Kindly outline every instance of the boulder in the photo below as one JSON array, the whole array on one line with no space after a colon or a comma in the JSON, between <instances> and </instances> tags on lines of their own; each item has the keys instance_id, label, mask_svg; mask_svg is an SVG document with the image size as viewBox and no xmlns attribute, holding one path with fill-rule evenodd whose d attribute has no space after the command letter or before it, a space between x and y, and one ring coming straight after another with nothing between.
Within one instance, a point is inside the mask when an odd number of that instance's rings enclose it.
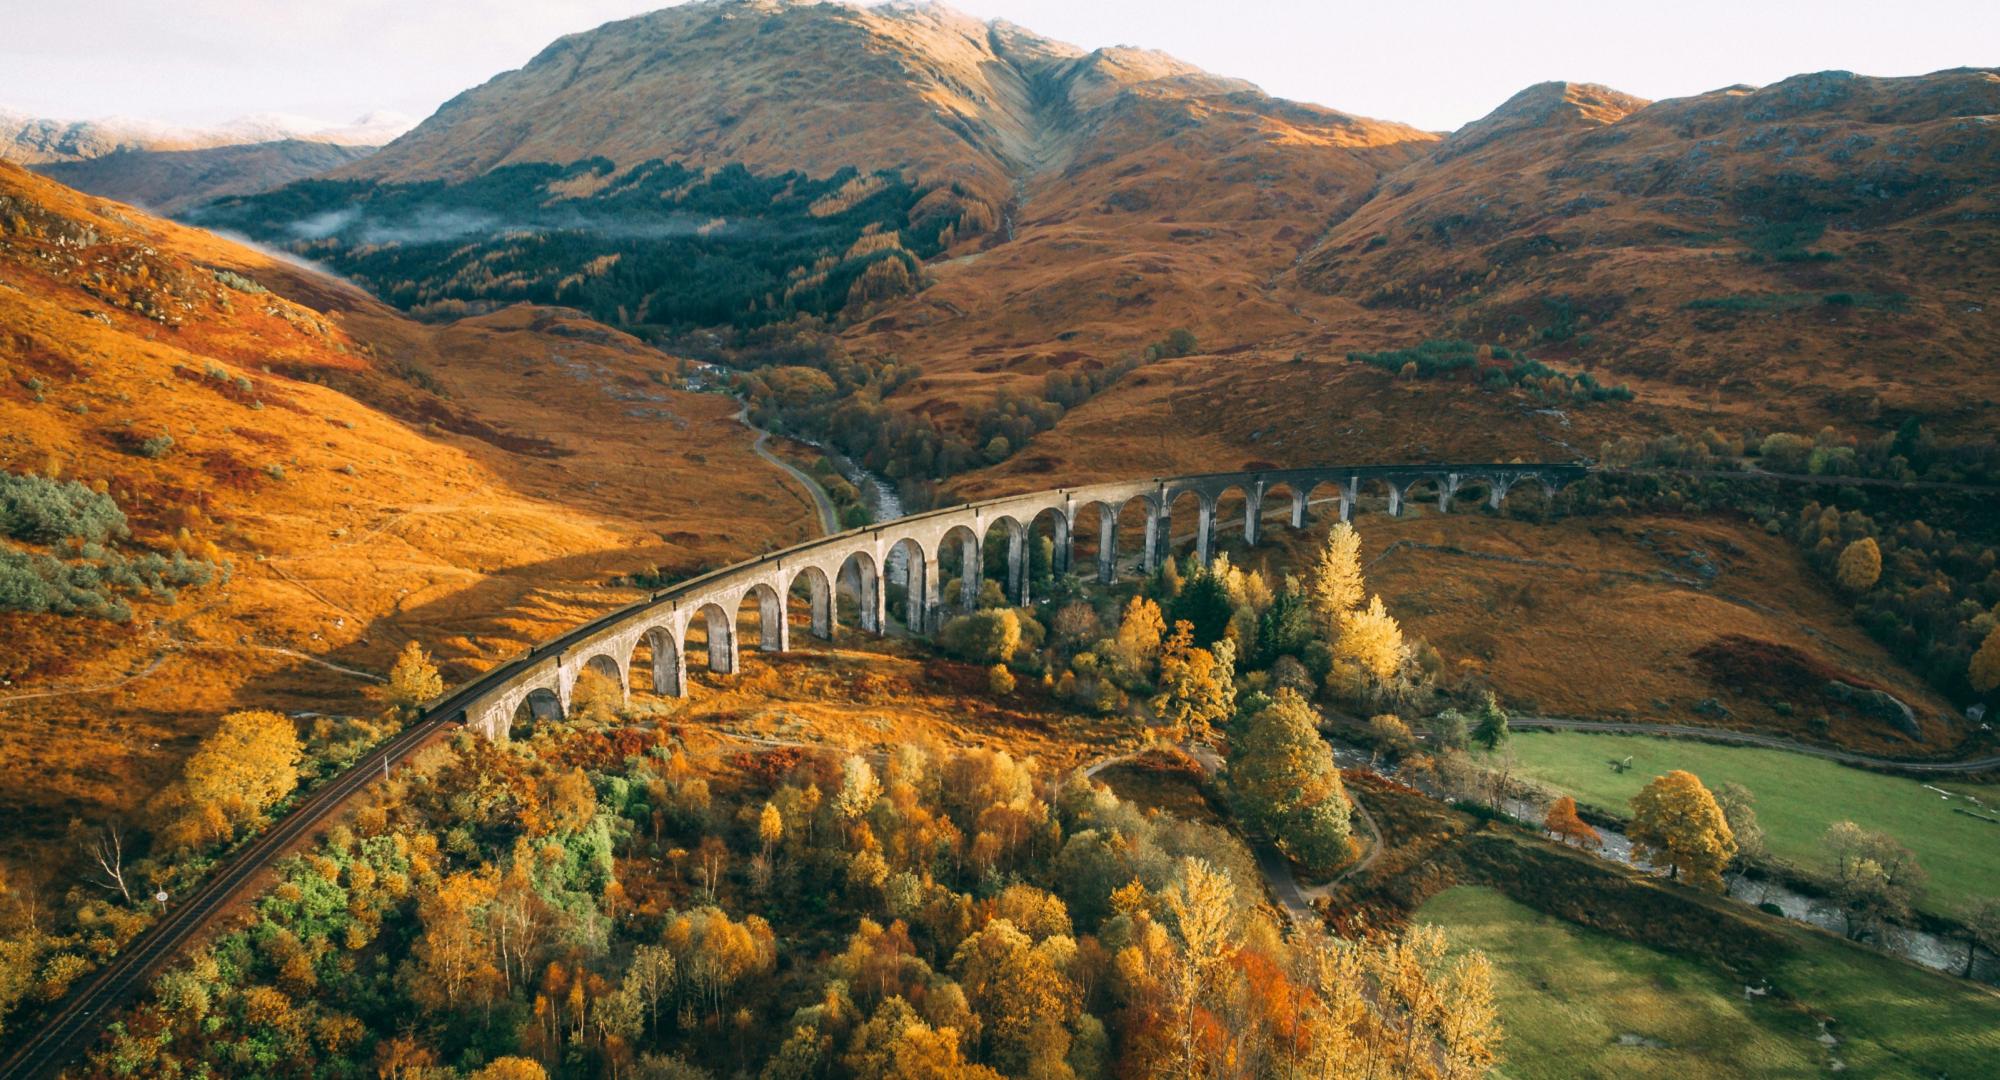
<instances>
[{"instance_id":1,"label":"boulder","mask_svg":"<svg viewBox=\"0 0 2000 1080\"><path fill-rule=\"evenodd\" d=\"M1835 680L1828 683L1828 691L1837 698L1853 706L1865 714L1887 721L1912 739L1922 741L1922 731L1911 708L1893 695L1881 689L1863 687Z\"/></svg>"}]
</instances>

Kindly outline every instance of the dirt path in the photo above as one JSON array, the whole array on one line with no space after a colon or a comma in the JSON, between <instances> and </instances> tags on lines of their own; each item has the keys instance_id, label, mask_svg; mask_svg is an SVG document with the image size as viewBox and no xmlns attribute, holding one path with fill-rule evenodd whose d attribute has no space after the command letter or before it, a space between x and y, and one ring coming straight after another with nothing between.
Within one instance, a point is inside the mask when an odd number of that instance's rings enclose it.
<instances>
[{"instance_id":1,"label":"dirt path","mask_svg":"<svg viewBox=\"0 0 2000 1080\"><path fill-rule=\"evenodd\" d=\"M1843 764L1899 771L1929 773L1977 773L2000 769L2000 755L1957 761L1904 761L1801 743L1779 736L1717 728L1657 723L1583 720L1565 718L1510 716L1507 723L1514 728L1576 731L1691 738L1771 748L1829 760Z\"/></svg>"}]
</instances>

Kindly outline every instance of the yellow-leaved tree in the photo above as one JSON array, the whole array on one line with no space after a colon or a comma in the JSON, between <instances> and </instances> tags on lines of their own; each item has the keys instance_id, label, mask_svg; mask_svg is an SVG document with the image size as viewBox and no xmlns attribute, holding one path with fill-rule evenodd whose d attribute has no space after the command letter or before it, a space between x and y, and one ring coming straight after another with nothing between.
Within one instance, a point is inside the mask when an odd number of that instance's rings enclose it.
<instances>
[{"instance_id":1,"label":"yellow-leaved tree","mask_svg":"<svg viewBox=\"0 0 2000 1080\"><path fill-rule=\"evenodd\" d=\"M1861 592L1873 586L1881 578L1882 560L1879 546L1873 538L1864 537L1848 544L1839 557L1836 569L1836 578L1839 585L1850 592Z\"/></svg>"},{"instance_id":2,"label":"yellow-leaved tree","mask_svg":"<svg viewBox=\"0 0 2000 1080\"><path fill-rule=\"evenodd\" d=\"M1398 621L1388 613L1378 595L1371 598L1367 608L1350 610L1342 617L1340 635L1334 646L1334 659L1353 665L1379 685L1386 683L1396 675L1408 654Z\"/></svg>"},{"instance_id":3,"label":"yellow-leaved tree","mask_svg":"<svg viewBox=\"0 0 2000 1080\"><path fill-rule=\"evenodd\" d=\"M1988 633L1969 663L1969 678L1973 689L1981 693L1989 692L2000 686L2000 623Z\"/></svg>"},{"instance_id":4,"label":"yellow-leaved tree","mask_svg":"<svg viewBox=\"0 0 2000 1080\"><path fill-rule=\"evenodd\" d=\"M439 696L443 691L443 680L428 654L415 640L407 642L390 673L387 695L392 706L398 709L408 711Z\"/></svg>"},{"instance_id":5,"label":"yellow-leaved tree","mask_svg":"<svg viewBox=\"0 0 2000 1080\"><path fill-rule=\"evenodd\" d=\"M1310 605L1324 640L1331 643L1344 633L1346 616L1362 605L1365 586L1360 560L1360 540L1357 532L1345 521L1334 525L1307 575L1306 590Z\"/></svg>"},{"instance_id":6,"label":"yellow-leaved tree","mask_svg":"<svg viewBox=\"0 0 2000 1080\"><path fill-rule=\"evenodd\" d=\"M215 731L205 738L185 764L181 783L168 795L181 801L181 814L169 831L178 847L195 847L229 838L238 827L258 821L266 809L295 789L302 749L294 722L276 712L249 710L224 715Z\"/></svg>"},{"instance_id":7,"label":"yellow-leaved tree","mask_svg":"<svg viewBox=\"0 0 2000 1080\"><path fill-rule=\"evenodd\" d=\"M1653 865L1669 867L1671 877L1708 889L1722 889L1721 873L1737 852L1737 845L1722 808L1697 776L1681 769L1654 778L1631 802L1633 814L1629 835L1638 856Z\"/></svg>"},{"instance_id":8,"label":"yellow-leaved tree","mask_svg":"<svg viewBox=\"0 0 2000 1080\"><path fill-rule=\"evenodd\" d=\"M1213 726L1229 718L1234 706L1234 645L1226 639L1216 642L1215 652L1193 645L1192 623L1179 619L1173 635L1162 648L1158 684L1159 692L1151 703L1157 719L1170 730L1176 741L1203 741L1211 737Z\"/></svg>"}]
</instances>

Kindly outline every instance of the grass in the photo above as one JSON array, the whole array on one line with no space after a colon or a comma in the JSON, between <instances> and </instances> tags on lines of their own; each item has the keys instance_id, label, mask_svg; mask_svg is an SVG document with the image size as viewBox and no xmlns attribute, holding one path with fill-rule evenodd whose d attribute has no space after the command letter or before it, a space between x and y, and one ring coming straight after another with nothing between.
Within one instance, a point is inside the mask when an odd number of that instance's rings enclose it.
<instances>
[{"instance_id":1,"label":"grass","mask_svg":"<svg viewBox=\"0 0 2000 1080\"><path fill-rule=\"evenodd\" d=\"M1508 1077L1572 1077L1793 1076L1827 1071L1835 1061L1864 1076L1983 1076L2000 1049L2000 996L1845 944L1824 935L1785 927L1796 953L1770 974L1773 993L1750 998L1739 979L1696 960L1675 956L1544 915L1485 887L1460 886L1439 894L1418 910L1417 919L1447 928L1458 945L1482 949L1495 964L1497 1004L1507 1033L1503 1071ZM1820 1015L1837 1043L1821 1042Z\"/></svg>"},{"instance_id":2,"label":"grass","mask_svg":"<svg viewBox=\"0 0 2000 1080\"><path fill-rule=\"evenodd\" d=\"M1818 844L1829 824L1844 819L1892 835L1913 850L1932 877L1925 908L1949 913L1970 897L2000 894L2000 826L1953 811L1970 805L1961 799L1947 800L1918 781L1869 772L1786 751L1629 735L1527 732L1512 739L1520 774L1571 794L1584 803L1623 816L1633 795L1654 777L1677 767L1695 773L1711 788L1731 780L1754 793L1758 816L1774 856L1810 871L1824 868ZM1607 762L1631 755L1634 767L1621 774L1610 769Z\"/></svg>"}]
</instances>

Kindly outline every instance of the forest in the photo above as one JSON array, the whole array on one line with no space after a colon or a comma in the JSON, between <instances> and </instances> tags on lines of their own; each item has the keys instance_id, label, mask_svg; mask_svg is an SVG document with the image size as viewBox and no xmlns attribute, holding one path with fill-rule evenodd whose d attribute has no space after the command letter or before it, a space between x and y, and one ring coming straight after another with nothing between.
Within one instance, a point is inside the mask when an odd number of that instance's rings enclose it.
<instances>
[{"instance_id":1,"label":"forest","mask_svg":"<svg viewBox=\"0 0 2000 1080\"><path fill-rule=\"evenodd\" d=\"M849 167L818 179L798 173L757 174L738 164L707 171L652 160L621 171L600 157L567 165L511 164L459 183L304 180L270 193L224 199L187 214L203 227L232 230L326 265L399 307L420 315L456 316L523 302L575 307L608 324L650 333L672 328L761 326L803 314L832 319L851 307L913 291L921 284L922 263L977 224L952 190L922 191L894 172L862 174Z\"/></svg>"}]
</instances>

